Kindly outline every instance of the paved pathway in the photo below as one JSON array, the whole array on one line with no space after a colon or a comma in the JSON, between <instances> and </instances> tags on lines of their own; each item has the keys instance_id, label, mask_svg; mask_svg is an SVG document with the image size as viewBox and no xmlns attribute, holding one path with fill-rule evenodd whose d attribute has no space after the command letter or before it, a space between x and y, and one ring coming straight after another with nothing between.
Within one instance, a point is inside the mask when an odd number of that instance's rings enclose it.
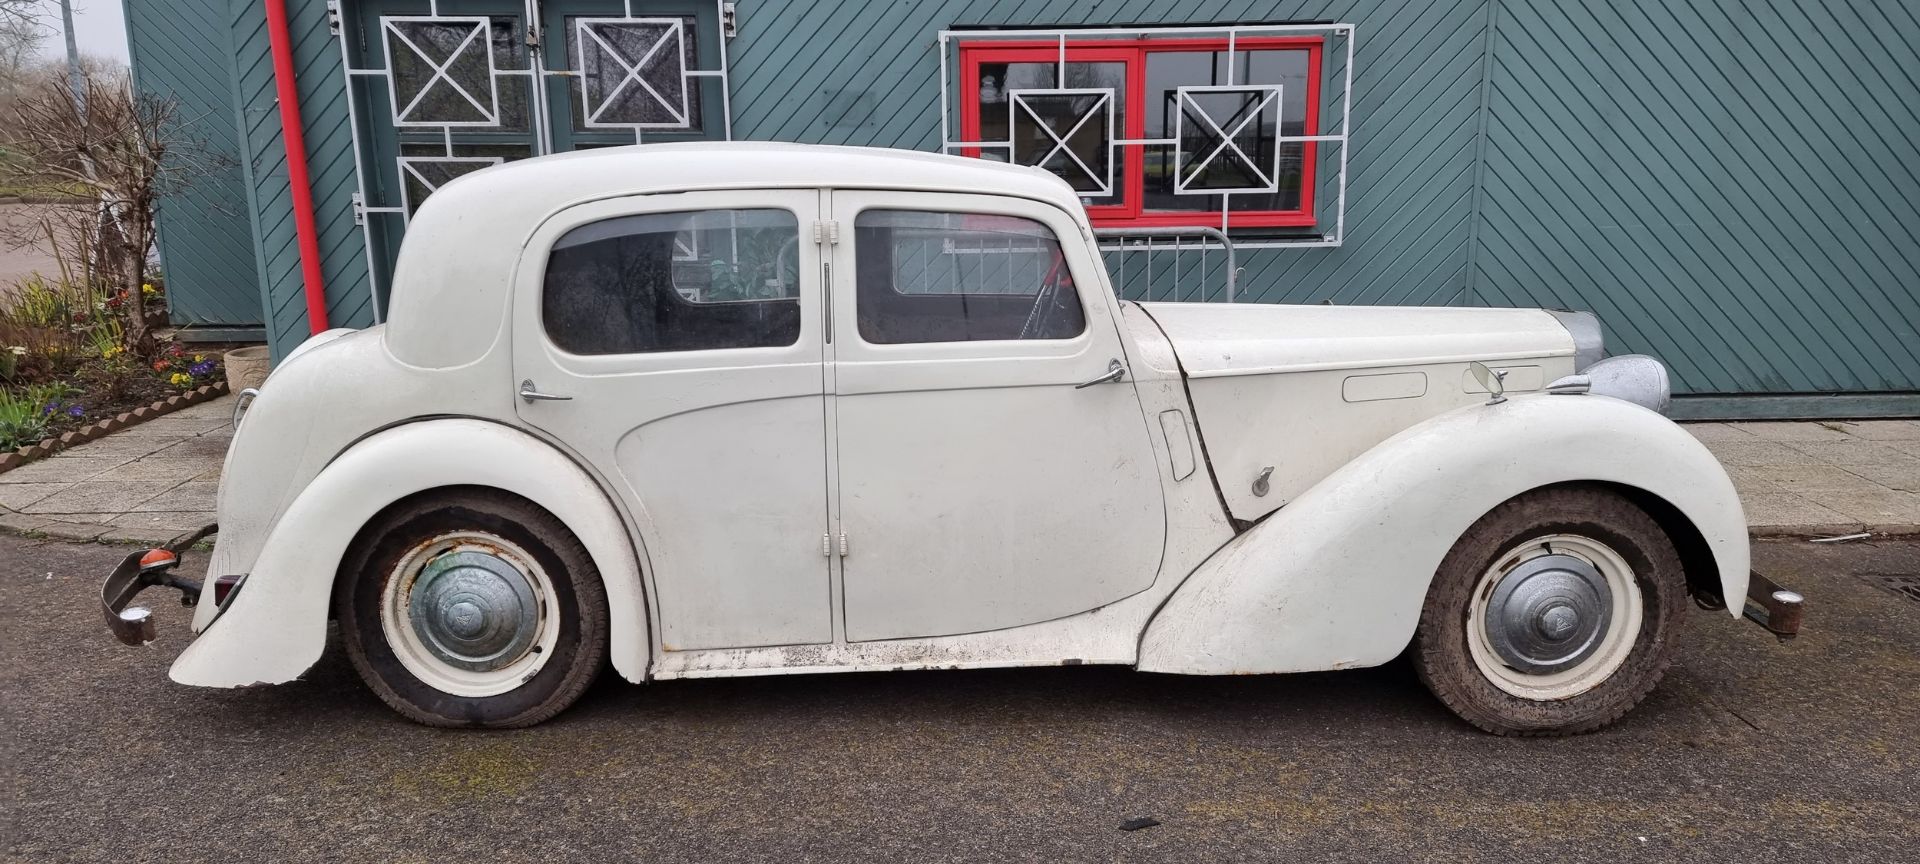
<instances>
[{"instance_id":1,"label":"paved pathway","mask_svg":"<svg viewBox=\"0 0 1920 864\"><path fill-rule=\"evenodd\" d=\"M155 543L211 521L222 462L231 434L232 397L225 397L177 412L0 475L0 526L73 538ZM1686 427L1722 460L1739 490L1751 529L1758 535L1834 535L1865 531L1880 533L1920 533L1920 421L1892 420L1852 422L1691 423Z\"/></svg>"},{"instance_id":2,"label":"paved pathway","mask_svg":"<svg viewBox=\"0 0 1920 864\"><path fill-rule=\"evenodd\" d=\"M231 416L233 396L191 406L0 475L0 524L76 539L101 539L156 542L214 521L214 507L222 463L232 435Z\"/></svg>"}]
</instances>

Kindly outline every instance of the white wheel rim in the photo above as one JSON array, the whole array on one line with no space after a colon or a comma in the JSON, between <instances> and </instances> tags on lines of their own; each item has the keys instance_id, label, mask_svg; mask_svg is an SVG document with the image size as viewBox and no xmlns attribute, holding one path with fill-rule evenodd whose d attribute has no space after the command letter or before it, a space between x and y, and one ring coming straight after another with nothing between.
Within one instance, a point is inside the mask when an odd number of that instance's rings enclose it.
<instances>
[{"instance_id":1,"label":"white wheel rim","mask_svg":"<svg viewBox=\"0 0 1920 864\"><path fill-rule=\"evenodd\" d=\"M1537 701L1563 700L1585 693L1605 681L1622 666L1631 653L1643 621L1642 595L1632 570L1623 557L1604 543L1580 535L1558 534L1532 539L1505 554L1482 574L1471 596L1467 624L1467 640L1470 654L1478 671L1495 687L1511 695ZM1505 610L1492 608L1497 589L1508 575L1545 556L1562 556L1586 563L1603 581L1608 596L1606 614L1591 651L1571 667L1544 673L1525 671L1504 658L1489 630L1489 619Z\"/></svg>"},{"instance_id":2,"label":"white wheel rim","mask_svg":"<svg viewBox=\"0 0 1920 864\"><path fill-rule=\"evenodd\" d=\"M402 666L422 682L439 691L461 697L488 697L512 691L539 673L553 653L560 633L552 614L553 582L533 557L518 545L485 531L457 531L431 538L409 549L387 576L380 609L382 631Z\"/></svg>"}]
</instances>

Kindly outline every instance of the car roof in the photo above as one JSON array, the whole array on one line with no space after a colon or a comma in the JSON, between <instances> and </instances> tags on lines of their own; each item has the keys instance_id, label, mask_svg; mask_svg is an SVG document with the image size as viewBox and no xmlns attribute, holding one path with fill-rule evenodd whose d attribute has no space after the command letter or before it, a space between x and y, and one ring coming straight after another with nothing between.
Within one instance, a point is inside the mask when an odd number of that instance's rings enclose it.
<instances>
[{"instance_id":1,"label":"car roof","mask_svg":"<svg viewBox=\"0 0 1920 864\"><path fill-rule=\"evenodd\" d=\"M394 273L389 305L387 342L401 360L420 366L445 366L468 362L483 354L506 313L512 275L525 242L545 220L570 206L606 198L714 189L835 188L904 190L1015 196L1049 203L1075 214L1082 209L1077 193L1057 176L1043 170L980 159L896 149L761 142L692 142L599 148L520 160L472 172L438 187L411 218Z\"/></svg>"}]
</instances>

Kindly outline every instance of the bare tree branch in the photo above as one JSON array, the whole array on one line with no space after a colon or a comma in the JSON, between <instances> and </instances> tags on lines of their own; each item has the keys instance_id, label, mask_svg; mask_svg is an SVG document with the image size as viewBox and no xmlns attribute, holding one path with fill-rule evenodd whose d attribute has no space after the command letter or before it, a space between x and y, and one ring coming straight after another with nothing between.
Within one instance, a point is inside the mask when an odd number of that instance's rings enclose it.
<instances>
[{"instance_id":1,"label":"bare tree branch","mask_svg":"<svg viewBox=\"0 0 1920 864\"><path fill-rule=\"evenodd\" d=\"M134 91L125 72L87 72L82 77L82 100L75 102L65 83L49 75L18 96L7 119L12 129L6 144L14 160L1 168L14 186L47 198L92 201L93 231L70 225L70 237L86 236L97 253L90 257L88 278L117 287L128 306L127 349L141 358L151 353L152 341L146 325L142 281L154 246L157 211L163 197L182 190L216 167L216 160L203 143L191 137L176 99Z\"/></svg>"}]
</instances>

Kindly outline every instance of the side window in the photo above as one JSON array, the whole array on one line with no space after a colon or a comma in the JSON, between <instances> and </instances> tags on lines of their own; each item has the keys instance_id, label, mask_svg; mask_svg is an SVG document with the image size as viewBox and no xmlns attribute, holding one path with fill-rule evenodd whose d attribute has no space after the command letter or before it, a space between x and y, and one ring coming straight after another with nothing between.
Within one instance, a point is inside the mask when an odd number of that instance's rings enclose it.
<instances>
[{"instance_id":1,"label":"side window","mask_svg":"<svg viewBox=\"0 0 1920 864\"><path fill-rule=\"evenodd\" d=\"M541 304L543 326L553 343L567 352L586 355L642 353L793 345L799 338L798 221L790 211L779 209L736 209L644 214L598 221L569 230L551 249L544 277Z\"/></svg>"},{"instance_id":2,"label":"side window","mask_svg":"<svg viewBox=\"0 0 1920 864\"><path fill-rule=\"evenodd\" d=\"M898 210L866 210L855 218L857 319L861 337L868 343L879 344L1073 338L1085 331L1084 313L1058 238L1042 222L1011 216Z\"/></svg>"}]
</instances>

